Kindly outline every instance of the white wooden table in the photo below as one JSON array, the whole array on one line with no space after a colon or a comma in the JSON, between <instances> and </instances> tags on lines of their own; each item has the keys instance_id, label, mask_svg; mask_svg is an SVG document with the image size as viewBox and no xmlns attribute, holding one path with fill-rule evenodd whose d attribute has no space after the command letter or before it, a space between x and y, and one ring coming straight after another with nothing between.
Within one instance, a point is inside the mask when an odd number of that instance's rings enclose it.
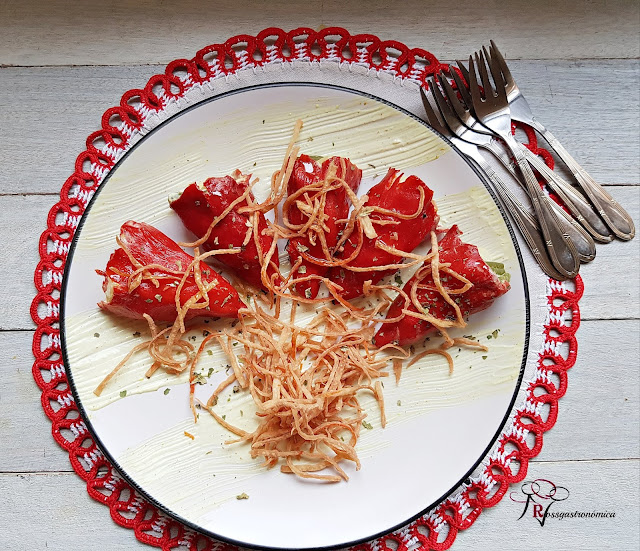
<instances>
[{"instance_id":1,"label":"white wooden table","mask_svg":"<svg viewBox=\"0 0 640 551\"><path fill-rule=\"evenodd\" d=\"M100 114L118 101L124 91L141 85L173 58L190 57L200 48L239 33L254 33L271 24L288 30L299 26L342 25L353 33L368 32L432 50L442 61L463 57L491 37L497 40L535 111L593 175L629 210L640 229L639 120L639 5L635 2L596 0L585 2L474 2L452 9L447 1L394 3L372 0L347 3L334 0L305 4L282 0L254 3L233 0L206 4L191 0L173 3L147 0L92 3L83 8L70 1L3 1L0 5L0 232L4 250L0 270L0 346L4 361L0 383L0 549L99 550L147 549L131 533L111 522L107 508L91 500L81 480L72 472L67 456L54 442L31 375L33 325L28 310L34 291L32 277L38 256L37 240L46 223L46 215L89 133L98 128ZM615 518L573 518L549 521L542 528L530 515L518 521L522 507L506 498L495 508L485 512L471 529L459 536L453 549L538 550L638 549L640 545L639 434L640 236L633 241L599 246L596 260L581 271L587 289L581 304L578 362L569 374L569 391L560 403L559 422L545 437L544 451L529 466L529 478L547 478L569 489L570 498L562 510L615 512Z\"/></svg>"}]
</instances>

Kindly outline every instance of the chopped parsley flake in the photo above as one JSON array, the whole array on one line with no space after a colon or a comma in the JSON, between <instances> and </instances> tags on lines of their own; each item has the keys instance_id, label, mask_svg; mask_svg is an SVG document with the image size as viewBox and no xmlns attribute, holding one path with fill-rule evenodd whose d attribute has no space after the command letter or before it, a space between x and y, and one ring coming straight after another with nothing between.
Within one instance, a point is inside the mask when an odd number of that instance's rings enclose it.
<instances>
[{"instance_id":1,"label":"chopped parsley flake","mask_svg":"<svg viewBox=\"0 0 640 551\"><path fill-rule=\"evenodd\" d=\"M146 299L145 302L147 303L151 303L154 301L151 299Z\"/></svg>"},{"instance_id":2,"label":"chopped parsley flake","mask_svg":"<svg viewBox=\"0 0 640 551\"><path fill-rule=\"evenodd\" d=\"M97 338L101 337L100 336L100 334L96 332L95 334L94 332L94 337Z\"/></svg>"},{"instance_id":3,"label":"chopped parsley flake","mask_svg":"<svg viewBox=\"0 0 640 551\"><path fill-rule=\"evenodd\" d=\"M206 384L206 380L204 376L200 373L198 373L194 375L193 382L195 384L203 385Z\"/></svg>"},{"instance_id":4,"label":"chopped parsley flake","mask_svg":"<svg viewBox=\"0 0 640 551\"><path fill-rule=\"evenodd\" d=\"M164 395L168 395L171 389L170 388L166 388L163 393Z\"/></svg>"},{"instance_id":5,"label":"chopped parsley flake","mask_svg":"<svg viewBox=\"0 0 640 551\"><path fill-rule=\"evenodd\" d=\"M366 421L362 421L362 426L366 429L370 430L374 428L373 427L370 423L365 420Z\"/></svg>"},{"instance_id":6,"label":"chopped parsley flake","mask_svg":"<svg viewBox=\"0 0 640 551\"><path fill-rule=\"evenodd\" d=\"M121 398L123 398L127 395L127 391L126 389L122 391L119 394Z\"/></svg>"}]
</instances>

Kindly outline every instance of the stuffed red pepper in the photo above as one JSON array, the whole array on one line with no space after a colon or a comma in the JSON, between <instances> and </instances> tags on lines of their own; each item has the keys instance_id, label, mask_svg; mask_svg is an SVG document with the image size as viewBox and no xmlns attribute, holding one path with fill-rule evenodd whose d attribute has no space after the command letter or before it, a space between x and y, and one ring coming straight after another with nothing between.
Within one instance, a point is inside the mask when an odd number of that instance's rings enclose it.
<instances>
[{"instance_id":1,"label":"stuffed red pepper","mask_svg":"<svg viewBox=\"0 0 640 551\"><path fill-rule=\"evenodd\" d=\"M119 241L121 245L111 256L105 270L96 272L104 277L103 287L106 297L99 305L102 309L126 318L141 319L146 313L156 322L174 322L177 316L176 293L184 273L195 260L166 235L148 224L128 221L121 227ZM209 308L189 309L184 316L185 320L195 317L237 317L238 309L244 307L235 289L219 274L204 262L199 262L202 283L206 288L211 287L207 294L209 301ZM193 271L187 276L180 293L180 304L184 304L199 292ZM143 272L139 269L150 266Z\"/></svg>"},{"instance_id":2,"label":"stuffed red pepper","mask_svg":"<svg viewBox=\"0 0 640 551\"><path fill-rule=\"evenodd\" d=\"M202 184L190 184L178 197L169 199L170 206L179 216L186 227L200 239L206 235L215 219L221 216L233 202L245 194L249 185L249 176L236 172L230 176L209 178ZM256 243L256 235L247 236L253 221L250 213L237 211L248 205L247 198L254 200L252 192L248 192L246 198L236 204L229 213L212 228L208 238L201 246L207 251L237 247L242 249L241 253L216 255L216 259L231 268L235 274L256 287L264 287L261 277L261 260ZM267 253L273 241L272 237L262 234L267 227L263 213L258 212L257 239L263 255ZM274 277L275 283L279 281L279 262L276 250L267 269L267 277Z\"/></svg>"},{"instance_id":3,"label":"stuffed red pepper","mask_svg":"<svg viewBox=\"0 0 640 551\"><path fill-rule=\"evenodd\" d=\"M439 260L441 264L449 264L450 269L467 279L472 285L469 289L461 294L453 295L464 319L489 307L495 299L504 294L511 288L507 276L502 269L499 275L482 259L476 246L462 242L458 227L453 225L439 242ZM437 330L430 322L405 315L400 321L383 325L375 336L375 344L379 347L392 342L403 346L415 343ZM421 305L430 315L442 320L455 319L455 310L443 297L435 287L431 276L428 272L426 277L420 281L422 287L417 289L417 296ZM400 294L387 312L387 318L394 318L400 315L405 306L405 300ZM447 291L461 289L464 284L459 280L445 274L441 276L441 282ZM403 287L404 292L409 295L415 280L415 275ZM417 308L411 303L407 309L417 313Z\"/></svg>"},{"instance_id":4,"label":"stuffed red pepper","mask_svg":"<svg viewBox=\"0 0 640 551\"><path fill-rule=\"evenodd\" d=\"M413 175L403 179L403 175L395 169L391 168L383 179L368 192L368 199L361 212L368 217L375 232L371 237L352 233L345 243L342 257L347 258L358 248L358 242L362 237L362 245L356 257L345 266L335 266L331 270L329 279L343 287L342 297L348 300L360 296L363 292L363 285L369 279L374 284L396 270L351 271L349 267L363 268L399 264L403 259L383 248L391 248L405 252L412 252L436 226L438 221L437 210L433 200L433 191L419 178Z\"/></svg>"},{"instance_id":5,"label":"stuffed red pepper","mask_svg":"<svg viewBox=\"0 0 640 551\"><path fill-rule=\"evenodd\" d=\"M295 162L293 171L288 183L289 201L285 204L289 225L292 229L300 229L309 221L314 204L323 204L322 212L303 236L291 238L288 245L288 251L292 267L299 258L301 263L294 277L301 277L313 275L324 277L329 272L327 253L332 257L341 232L346 223L338 221L347 219L350 206L346 189L341 187L322 192L322 184L335 185L342 179L354 193L358 190L363 172L346 158L334 157L325 160L321 165L307 155L301 155ZM315 298L319 292L320 280L312 279L296 284L295 289L298 294L307 298ZM313 262L313 259L320 259L320 263Z\"/></svg>"}]
</instances>

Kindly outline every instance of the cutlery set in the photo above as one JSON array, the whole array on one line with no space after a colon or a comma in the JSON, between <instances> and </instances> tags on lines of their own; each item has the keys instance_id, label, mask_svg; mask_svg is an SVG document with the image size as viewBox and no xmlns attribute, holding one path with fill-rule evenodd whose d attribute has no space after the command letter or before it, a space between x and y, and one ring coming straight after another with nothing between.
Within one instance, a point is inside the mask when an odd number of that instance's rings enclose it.
<instances>
[{"instance_id":1,"label":"cutlery set","mask_svg":"<svg viewBox=\"0 0 640 551\"><path fill-rule=\"evenodd\" d=\"M607 243L614 239L631 240L636 231L631 217L573 158L547 128L535 118L495 43L491 41L490 48L484 47L469 58L467 66L461 61L428 79L428 93L420 89L427 122L481 168L489 178L496 194L518 228L541 269L552 278L562 280L574 278L578 273L580 264L594 260L596 253L595 242ZM522 122L534 128L547 142L571 172L577 188L547 166L544 161L516 140L512 132L512 121ZM481 150L489 152L506 170L513 181L523 188L534 210L525 206L482 154ZM552 199L539 184L538 179L563 202L563 207Z\"/></svg>"}]
</instances>

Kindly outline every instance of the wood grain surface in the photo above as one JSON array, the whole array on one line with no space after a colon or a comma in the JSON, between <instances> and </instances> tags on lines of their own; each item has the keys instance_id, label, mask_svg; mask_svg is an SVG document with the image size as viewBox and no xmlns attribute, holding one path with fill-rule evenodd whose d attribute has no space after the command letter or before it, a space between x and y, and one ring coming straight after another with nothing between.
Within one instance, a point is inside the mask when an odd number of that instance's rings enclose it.
<instances>
[{"instance_id":1,"label":"wood grain surface","mask_svg":"<svg viewBox=\"0 0 640 551\"><path fill-rule=\"evenodd\" d=\"M25 0L0 2L0 233L4 246L0 272L0 350L5 351L0 382L0 549L80 551L149 549L111 521L107 508L90 499L81 480L71 471L67 455L54 443L31 372L33 271L38 259L37 242L60 187L69 174L88 134L97 128L102 111L117 103L124 91L142 85L172 59L192 56L198 49L240 33L255 33L270 25L290 28L341 25L353 33L367 32L428 49L445 61L465 56L492 37L498 42L535 112L594 177L606 185L613 196L628 209L640 229L640 75L639 6L637 2L597 0L574 2L447 2L322 1L315 3L272 1L167 2L146 0L79 4L75 2ZM453 550L635 550L639 549L640 390L640 237L629 243L617 242L598 247L597 258L581 270L586 290L580 305L583 322L578 334L579 357L569 376L569 391L560 403L559 423L546 436L542 453L531 463L528 478L547 478L569 489L570 499L556 506L558 511L615 512L614 518L570 518L549 520L542 528L531 515L518 520L523 506L507 497L496 507L483 513L472 529L459 535Z\"/></svg>"}]
</instances>

